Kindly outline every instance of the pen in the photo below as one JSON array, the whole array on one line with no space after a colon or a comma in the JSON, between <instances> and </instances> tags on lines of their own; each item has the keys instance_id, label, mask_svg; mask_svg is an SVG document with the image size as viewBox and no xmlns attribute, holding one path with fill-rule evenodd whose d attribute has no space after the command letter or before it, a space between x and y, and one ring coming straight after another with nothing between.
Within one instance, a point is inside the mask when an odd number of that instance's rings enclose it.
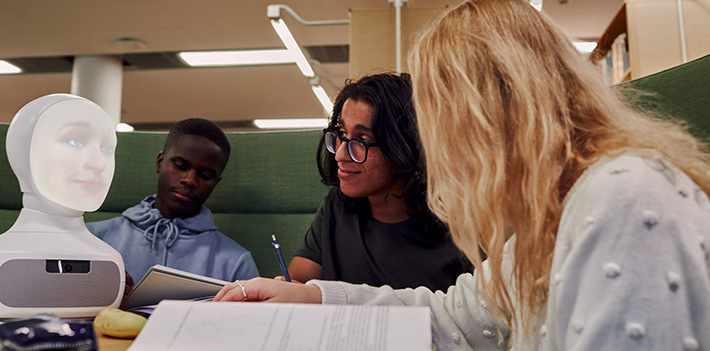
<instances>
[{"instance_id":1,"label":"pen","mask_svg":"<svg viewBox=\"0 0 710 351\"><path fill-rule=\"evenodd\" d=\"M275 250L279 264L283 273L284 277L287 282L291 282L291 280L281 252L280 246L275 236L276 235L272 235L272 244Z\"/></svg>"}]
</instances>

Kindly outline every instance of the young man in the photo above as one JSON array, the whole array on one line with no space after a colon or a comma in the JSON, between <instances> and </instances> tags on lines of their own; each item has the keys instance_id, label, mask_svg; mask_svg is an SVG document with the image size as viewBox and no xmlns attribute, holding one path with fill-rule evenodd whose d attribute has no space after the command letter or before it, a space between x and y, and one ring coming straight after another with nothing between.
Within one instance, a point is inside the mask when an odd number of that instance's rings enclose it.
<instances>
[{"instance_id":1,"label":"young man","mask_svg":"<svg viewBox=\"0 0 710 351\"><path fill-rule=\"evenodd\" d=\"M444 290L455 283L456 278L463 273L472 272L472 266L453 243L446 228L428 209L426 202L426 170L420 144L412 100L412 86L408 75L378 74L364 77L356 82L349 81L336 98L332 117L319 148L319 169L324 183L333 186L313 220L304 242L288 268L291 278L302 283L311 279L337 280L379 286L386 285L396 288L426 286L434 290Z\"/></svg>"},{"instance_id":2,"label":"young man","mask_svg":"<svg viewBox=\"0 0 710 351\"><path fill-rule=\"evenodd\" d=\"M209 120L193 118L178 122L171 128L161 152L157 156L156 171L159 175L156 194L148 196L139 204L124 211L122 216L99 222L87 223L88 230L122 253L127 273L133 278L140 279L152 265L159 264L228 281L242 280L259 276L258 271L250 252L217 230L210 211L203 205L219 182L230 153L230 146L222 130Z\"/></svg>"}]
</instances>

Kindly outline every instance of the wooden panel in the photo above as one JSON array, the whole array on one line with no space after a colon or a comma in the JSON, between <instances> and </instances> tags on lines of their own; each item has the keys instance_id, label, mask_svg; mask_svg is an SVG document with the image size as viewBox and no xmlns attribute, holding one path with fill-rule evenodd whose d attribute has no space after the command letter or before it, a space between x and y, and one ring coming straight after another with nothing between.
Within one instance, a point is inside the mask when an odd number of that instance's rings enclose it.
<instances>
[{"instance_id":1,"label":"wooden panel","mask_svg":"<svg viewBox=\"0 0 710 351\"><path fill-rule=\"evenodd\" d=\"M683 63L681 35L678 12L678 5L676 0L627 0L621 8L600 38L597 46L590 56L590 60L596 63L606 56L612 46L614 39L623 33L627 33L630 61L630 68L631 79L643 77L678 65ZM691 61L710 53L710 0L685 0L681 2L685 36L687 60Z\"/></svg>"},{"instance_id":2,"label":"wooden panel","mask_svg":"<svg viewBox=\"0 0 710 351\"><path fill-rule=\"evenodd\" d=\"M694 60L710 53L710 1L683 1L683 10L685 26L684 26L686 38L687 52L688 60Z\"/></svg>"},{"instance_id":3,"label":"wooden panel","mask_svg":"<svg viewBox=\"0 0 710 351\"><path fill-rule=\"evenodd\" d=\"M677 5L676 0L627 0L627 28L629 39L629 46L633 80L683 63ZM710 52L710 1L706 0L682 1L683 14L688 60L698 58Z\"/></svg>"},{"instance_id":4,"label":"wooden panel","mask_svg":"<svg viewBox=\"0 0 710 351\"><path fill-rule=\"evenodd\" d=\"M380 72L396 70L396 20L394 7L385 9L352 9L350 17L350 77L356 79L364 75ZM401 10L402 70L406 72L406 58L411 46L415 43L418 33L428 24L435 19L444 11L445 7L427 7L415 8L403 7Z\"/></svg>"}]
</instances>

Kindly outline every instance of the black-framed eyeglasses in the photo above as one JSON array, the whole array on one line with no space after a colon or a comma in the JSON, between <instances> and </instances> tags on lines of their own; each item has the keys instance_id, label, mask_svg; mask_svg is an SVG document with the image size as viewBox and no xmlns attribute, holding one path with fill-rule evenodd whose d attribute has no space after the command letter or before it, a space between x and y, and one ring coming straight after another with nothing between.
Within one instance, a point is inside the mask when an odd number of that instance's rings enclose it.
<instances>
[{"instance_id":1,"label":"black-framed eyeglasses","mask_svg":"<svg viewBox=\"0 0 710 351\"><path fill-rule=\"evenodd\" d=\"M338 131L334 131L329 129L324 129L324 136L326 148L330 153L335 154L341 142L345 142L349 157L355 162L360 164L366 161L369 147L378 147L376 143L358 139L349 139L345 137L344 133Z\"/></svg>"}]
</instances>

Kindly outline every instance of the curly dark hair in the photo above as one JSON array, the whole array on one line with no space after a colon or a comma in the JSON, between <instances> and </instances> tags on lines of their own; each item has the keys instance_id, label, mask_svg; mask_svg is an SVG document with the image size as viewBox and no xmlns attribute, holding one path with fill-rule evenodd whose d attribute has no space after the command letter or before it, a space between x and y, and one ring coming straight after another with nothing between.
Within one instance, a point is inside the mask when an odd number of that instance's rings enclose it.
<instances>
[{"instance_id":1,"label":"curly dark hair","mask_svg":"<svg viewBox=\"0 0 710 351\"><path fill-rule=\"evenodd\" d=\"M429 210L426 201L426 167L422 147L417 128L416 116L412 99L412 85L410 75L405 73L398 75L391 73L383 73L363 77L355 82L349 79L345 81L345 86L339 93L334 103L333 112L328 125L328 130L337 130L341 117L343 106L348 99L366 103L373 109L372 126L374 137L383 154L391 163L396 171L404 175L407 180L404 197L409 217L414 228L427 233L438 235L447 232L446 226ZM338 166L334 156L325 149L324 137L321 137L317 152L318 167L322 182L327 185L339 188ZM345 202L349 210L362 214L370 211L368 199L353 199L339 191L340 198Z\"/></svg>"}]
</instances>

